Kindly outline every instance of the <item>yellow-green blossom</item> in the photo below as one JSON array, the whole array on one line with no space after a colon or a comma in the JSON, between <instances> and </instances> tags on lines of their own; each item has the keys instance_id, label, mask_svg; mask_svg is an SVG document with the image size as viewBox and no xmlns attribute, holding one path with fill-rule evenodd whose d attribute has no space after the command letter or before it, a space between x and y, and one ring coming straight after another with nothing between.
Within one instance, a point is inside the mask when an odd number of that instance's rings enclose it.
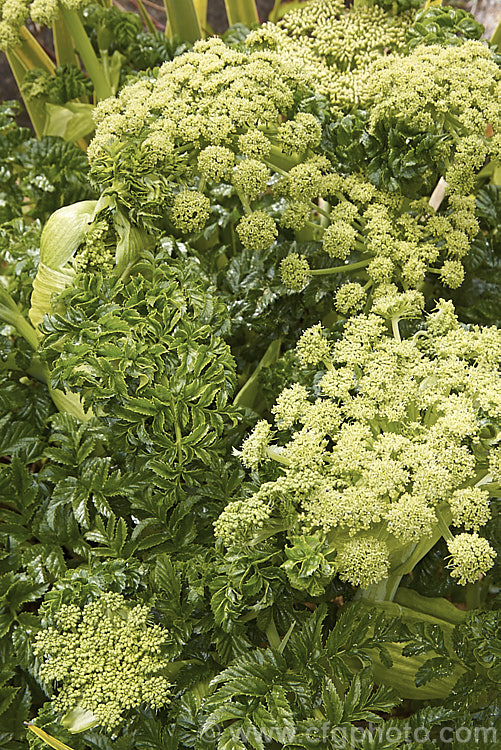
<instances>
[{"instance_id":1,"label":"yellow-green blossom","mask_svg":"<svg viewBox=\"0 0 501 750\"><path fill-rule=\"evenodd\" d=\"M308 329L303 333L298 342L296 347L296 351L301 362L306 365L314 365L318 364L329 357L330 353L330 347L328 342L323 333L322 326L319 324Z\"/></svg>"},{"instance_id":2,"label":"yellow-green blossom","mask_svg":"<svg viewBox=\"0 0 501 750\"><path fill-rule=\"evenodd\" d=\"M492 548L486 539L481 537L477 533L471 534L463 533L448 541L447 544L451 558L449 565L451 571L450 575L458 580L461 585L468 583L474 583L486 573L492 566L496 557L496 553Z\"/></svg>"},{"instance_id":3,"label":"yellow-green blossom","mask_svg":"<svg viewBox=\"0 0 501 750\"><path fill-rule=\"evenodd\" d=\"M53 702L55 710L66 714L76 708L91 712L105 730L111 731L125 721L124 713L143 704L157 710L170 702L170 684L162 672L170 663L163 655L163 647L169 643L169 633L159 625L151 622L150 608L140 604L131 605L121 594L103 593L99 598L80 608L75 605L62 605L55 616L55 625L39 632L35 638L34 653L42 659L38 674L42 681L57 683L57 695Z\"/></svg>"},{"instance_id":4,"label":"yellow-green blossom","mask_svg":"<svg viewBox=\"0 0 501 750\"><path fill-rule=\"evenodd\" d=\"M256 211L243 217L237 226L236 230L241 242L244 247L252 252L257 252L268 249L274 242L278 234L278 230L275 221L270 215L263 211Z\"/></svg>"},{"instance_id":5,"label":"yellow-green blossom","mask_svg":"<svg viewBox=\"0 0 501 750\"><path fill-rule=\"evenodd\" d=\"M280 274L284 285L288 288L294 291L301 291L308 283L311 277L310 267L306 258L296 253L293 253L282 260L280 266Z\"/></svg>"},{"instance_id":6,"label":"yellow-green blossom","mask_svg":"<svg viewBox=\"0 0 501 750\"><path fill-rule=\"evenodd\" d=\"M374 303L375 312L347 319L343 335L330 343L320 324L309 329L300 338L296 349L304 371L301 383L290 384L279 396L272 410L279 432L272 439L270 424L262 422L248 440L252 459L244 461L256 468L264 458L277 461L278 479L260 486L259 494L265 486L266 507L275 524L280 517L292 536L299 534L315 535L331 552L343 580L365 587L383 580L389 573L390 560L406 560L417 542L429 540L430 547L444 533L452 556L451 571L461 584L472 581L491 567L495 554L477 531L490 520L489 493L497 491L500 473L498 439L501 416L501 389L498 366L501 359L501 332L498 328L461 327L450 302L441 300L414 336L403 340L396 324L401 317L417 316L424 302L419 292L398 293L389 285ZM222 522L220 533L231 547L235 528ZM448 528L460 526L473 534L461 533L454 539ZM492 425L491 439L483 438L485 421Z\"/></svg>"}]
</instances>

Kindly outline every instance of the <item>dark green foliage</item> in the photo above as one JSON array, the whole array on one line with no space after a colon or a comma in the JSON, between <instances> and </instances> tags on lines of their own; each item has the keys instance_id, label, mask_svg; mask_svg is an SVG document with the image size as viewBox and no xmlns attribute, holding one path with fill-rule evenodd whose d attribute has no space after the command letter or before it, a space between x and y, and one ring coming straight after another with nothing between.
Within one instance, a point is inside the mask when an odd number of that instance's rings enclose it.
<instances>
[{"instance_id":1,"label":"dark green foliage","mask_svg":"<svg viewBox=\"0 0 501 750\"><path fill-rule=\"evenodd\" d=\"M30 138L31 134L27 128L20 128L17 124L15 119L20 112L20 108L17 102L5 102L0 105L0 157L1 161L0 174L0 224L20 214L20 206L24 196L17 182L18 177L16 168L18 163L17 153L25 142Z\"/></svg>"},{"instance_id":2,"label":"dark green foliage","mask_svg":"<svg viewBox=\"0 0 501 750\"><path fill-rule=\"evenodd\" d=\"M429 7L418 13L413 24L407 32L407 43L408 49L412 49L419 44L459 44L468 39L480 39L484 31L484 27L479 23L464 9L446 6L444 7Z\"/></svg>"},{"instance_id":3,"label":"dark green foliage","mask_svg":"<svg viewBox=\"0 0 501 750\"><path fill-rule=\"evenodd\" d=\"M128 49L128 56L133 65L139 70L143 70L154 68L180 54L190 47L188 44L176 39L172 40L167 37L160 31L152 33L142 31L137 34L134 40L132 40Z\"/></svg>"},{"instance_id":4,"label":"dark green foliage","mask_svg":"<svg viewBox=\"0 0 501 750\"><path fill-rule=\"evenodd\" d=\"M437 626L421 623L403 627L400 638L407 641L403 651L406 656L421 653L429 656L416 675L416 683L424 684L435 677L452 673L455 666L459 665L462 671L453 689L441 708L443 725L454 727L469 727L479 739L475 747L495 747L495 736L501 727L499 705L499 682L501 677L500 611L471 611L464 623L456 625L452 633L452 638L444 637L442 630ZM453 732L449 732L440 737L443 743L451 742ZM414 722L429 709L425 709L410 720ZM454 748L461 746L457 739Z\"/></svg>"},{"instance_id":5,"label":"dark green foliage","mask_svg":"<svg viewBox=\"0 0 501 750\"><path fill-rule=\"evenodd\" d=\"M233 748L253 747L257 750L271 743L271 747L310 747L351 728L351 723L363 721L382 724L381 714L391 710L397 701L391 690L382 687L375 689L371 682L369 668L354 676L353 668L359 658L365 659L363 638L354 651L346 636L354 622L353 612L342 617L325 640L324 621L327 613L325 607L319 607L315 612L309 614L302 627L295 623L277 647L253 649L242 655L211 682L209 694L198 712L196 703L191 696L185 696L175 716L184 747L207 747L217 741L217 746ZM368 618L360 624L367 630ZM355 633L360 635L361 627Z\"/></svg>"},{"instance_id":6,"label":"dark green foliage","mask_svg":"<svg viewBox=\"0 0 501 750\"><path fill-rule=\"evenodd\" d=\"M29 71L23 80L21 89L23 95L27 100L40 99L56 105L63 105L72 100L89 97L93 92L93 84L80 69L73 65L66 64L56 67L54 75L50 74L46 70L34 69Z\"/></svg>"},{"instance_id":7,"label":"dark green foliage","mask_svg":"<svg viewBox=\"0 0 501 750\"><path fill-rule=\"evenodd\" d=\"M465 283L451 297L464 322L488 325L499 325L501 318L501 187L491 184L485 186L479 191L476 201L476 212L480 225L480 230L465 261Z\"/></svg>"},{"instance_id":8,"label":"dark green foliage","mask_svg":"<svg viewBox=\"0 0 501 750\"><path fill-rule=\"evenodd\" d=\"M27 312L30 306L31 288L38 267L41 224L39 219L31 222L21 217L17 217L0 225L0 256L3 268L3 273L8 280L8 289L20 307Z\"/></svg>"},{"instance_id":9,"label":"dark green foliage","mask_svg":"<svg viewBox=\"0 0 501 750\"><path fill-rule=\"evenodd\" d=\"M125 446L141 445L144 453L158 460L150 466L160 476L165 478L179 476L183 471L182 465L196 460L208 462L208 449L221 434L225 419L237 416L227 405L234 386L234 364L229 350L222 337L228 324L225 308L210 291L200 288L193 264L176 265L171 261L162 269L153 263L138 269L151 276L135 275L126 284L116 279L104 279L98 275L81 277L81 283L62 294L60 300L65 312L52 316L44 325L45 338L40 354L51 370L52 386L80 394L85 408L106 416L113 428L115 439L123 438ZM173 472L166 466L173 463L179 464Z\"/></svg>"},{"instance_id":10,"label":"dark green foliage","mask_svg":"<svg viewBox=\"0 0 501 750\"><path fill-rule=\"evenodd\" d=\"M0 225L14 218L27 215L45 222L51 213L62 206L81 200L94 197L95 193L87 180L88 164L86 156L79 147L52 136L45 136L38 140L32 137L31 132L25 128L19 128L15 120L20 110L19 104L12 102L0 104Z\"/></svg>"},{"instance_id":11,"label":"dark green foliage","mask_svg":"<svg viewBox=\"0 0 501 750\"><path fill-rule=\"evenodd\" d=\"M106 7L96 4L90 4L83 11L84 26L90 39L97 51L105 51L109 56L118 51L121 57L121 83L123 84L127 75L135 70L139 71L158 66L186 50L191 46L179 40L170 39L160 31L152 33L143 30L143 26L139 14L123 11L114 6Z\"/></svg>"},{"instance_id":12,"label":"dark green foliage","mask_svg":"<svg viewBox=\"0 0 501 750\"><path fill-rule=\"evenodd\" d=\"M95 193L88 181L88 163L85 153L77 146L54 136L44 136L41 140L29 139L20 155L23 193L29 198L32 204L29 215L45 222L49 215L60 207L79 201L94 198Z\"/></svg>"},{"instance_id":13,"label":"dark green foliage","mask_svg":"<svg viewBox=\"0 0 501 750\"><path fill-rule=\"evenodd\" d=\"M400 191L409 198L416 198L418 194L431 193L441 175L447 167L453 141L452 135L440 131L440 124L437 123L437 132L416 133L408 130L399 122L379 122L374 131L369 131L369 112L361 110L356 111L327 126L324 137L324 146L335 167L341 171L356 172L363 169L368 179L377 187L391 192Z\"/></svg>"}]
</instances>

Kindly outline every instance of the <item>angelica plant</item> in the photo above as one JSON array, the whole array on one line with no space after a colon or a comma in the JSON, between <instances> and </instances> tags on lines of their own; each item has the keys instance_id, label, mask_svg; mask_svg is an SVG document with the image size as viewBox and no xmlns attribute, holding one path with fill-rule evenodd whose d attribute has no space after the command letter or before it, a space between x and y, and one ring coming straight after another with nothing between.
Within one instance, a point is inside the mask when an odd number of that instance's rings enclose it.
<instances>
[{"instance_id":1,"label":"angelica plant","mask_svg":"<svg viewBox=\"0 0 501 750\"><path fill-rule=\"evenodd\" d=\"M335 287L348 276L349 283L338 292L335 305L342 315L358 312L378 285L392 281L405 289L419 287L432 272L448 287L457 288L463 280L462 260L478 230L472 198L452 195L437 214L423 197L411 202L400 190L378 189L361 174L338 174L323 153L326 126L322 114L305 111L315 84L307 70L279 51L261 49L251 34L244 50L229 49L220 39L198 42L192 50L163 65L157 77L142 77L124 89L117 98L98 105L96 135L89 148L92 177L112 211L127 217L125 221L150 233L166 232L192 240L204 256L202 260L209 273L217 273L225 287L224 270L244 259L263 258L262 269L249 274L251 287L256 285L256 273L260 273L261 284L283 285L291 291L302 291L313 277L321 277ZM221 221L221 195L228 204L228 217ZM222 244L225 250L210 261L213 247Z\"/></svg>"},{"instance_id":2,"label":"angelica plant","mask_svg":"<svg viewBox=\"0 0 501 750\"><path fill-rule=\"evenodd\" d=\"M498 328L461 327L449 302L441 301L422 329L409 339L400 338L399 320L420 317L424 299L417 291L398 294L392 289L376 298L371 314L355 316L346 323L343 338L331 343L319 325L305 331L297 345L297 356L308 375L309 386L294 384L282 391L273 408L274 424L261 420L242 446L241 458L245 466L264 475L259 488L251 497L231 502L215 524L216 533L227 545L258 544L284 530L291 546L285 547L283 567L294 587L319 592L335 575L365 590L363 596L378 599L392 598L401 580L442 536L447 540L450 573L462 585L475 581L491 569L496 553L479 532L490 518L489 496L499 494L499 421L501 407L498 370L501 340Z\"/></svg>"}]
</instances>

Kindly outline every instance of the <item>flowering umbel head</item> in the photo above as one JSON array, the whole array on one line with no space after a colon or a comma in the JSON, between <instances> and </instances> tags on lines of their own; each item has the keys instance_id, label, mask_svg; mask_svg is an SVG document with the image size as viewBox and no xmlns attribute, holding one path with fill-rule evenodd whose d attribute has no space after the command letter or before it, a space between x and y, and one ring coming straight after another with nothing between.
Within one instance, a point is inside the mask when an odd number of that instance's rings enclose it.
<instances>
[{"instance_id":1,"label":"flowering umbel head","mask_svg":"<svg viewBox=\"0 0 501 750\"><path fill-rule=\"evenodd\" d=\"M343 337L327 340L320 325L308 329L299 339L296 352L303 370L300 383L291 384L280 393L271 411L276 425L261 421L244 444L242 455L245 465L252 466L246 455L253 447L253 467L274 480L264 482L250 499L230 504L216 523L216 533L229 545L273 535L273 525L288 529L290 539L305 534L326 544L328 565L344 580L363 587L379 583L404 561L415 544L428 540L431 546L445 534L451 555L450 572L462 584L473 581L491 568L496 553L478 532L490 519L489 495L499 473L498 438L491 436L485 444L482 430L487 418L493 426L501 420L501 394L498 369L501 356L501 333L498 328L461 327L450 303L442 301L415 336L402 340L393 318L417 317L423 301L417 292L395 293L389 288L387 295L376 300L371 313L350 318L345 324ZM271 475L270 464L260 467L265 458L279 465ZM453 538L452 529L460 528ZM261 448L258 461L256 446Z\"/></svg>"},{"instance_id":2,"label":"flowering umbel head","mask_svg":"<svg viewBox=\"0 0 501 750\"><path fill-rule=\"evenodd\" d=\"M150 608L141 604L130 605L121 594L103 592L98 599L80 607L74 604L62 605L54 617L54 625L39 632L35 640L34 650L41 660L39 676L42 681L57 683L58 694L54 701L55 710L68 715L76 709L86 712L107 731L117 728L123 721L125 712L143 704L157 710L170 702L169 683L163 673L169 662L162 653L170 635L160 625L150 623Z\"/></svg>"}]
</instances>

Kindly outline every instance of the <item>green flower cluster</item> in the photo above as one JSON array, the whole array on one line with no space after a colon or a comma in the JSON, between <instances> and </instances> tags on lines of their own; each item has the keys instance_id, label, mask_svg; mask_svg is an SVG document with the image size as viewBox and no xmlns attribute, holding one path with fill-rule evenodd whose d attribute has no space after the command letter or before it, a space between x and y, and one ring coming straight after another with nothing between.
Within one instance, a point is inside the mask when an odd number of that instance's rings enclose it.
<instances>
[{"instance_id":1,"label":"green flower cluster","mask_svg":"<svg viewBox=\"0 0 501 750\"><path fill-rule=\"evenodd\" d=\"M398 126L410 134L443 132L449 136L449 168L445 176L451 192L467 195L473 190L475 175L489 155L499 158L488 133L499 133L501 129L501 70L491 49L480 41L468 40L461 44L450 46L434 45L417 47L407 56L391 55L372 66L369 85L361 97L361 106L369 110L369 130L374 133L380 127Z\"/></svg>"},{"instance_id":2,"label":"green flower cluster","mask_svg":"<svg viewBox=\"0 0 501 750\"><path fill-rule=\"evenodd\" d=\"M299 64L283 60L276 52L229 49L221 39L213 38L197 43L192 50L163 65L155 80L142 77L122 90L118 97L101 102L96 109L96 136L88 148L93 178L103 187L117 192L121 200L134 211L156 216L157 221L164 221L166 214L173 228L185 233L200 231L208 221L210 204L205 194L222 181L233 185L246 214L252 215L254 202L266 191L274 170L273 151L297 155L297 159L320 144L321 129L314 115L297 111L297 103L307 92L307 79ZM254 219L240 231L253 247L271 243L275 232L269 225Z\"/></svg>"},{"instance_id":3,"label":"green flower cluster","mask_svg":"<svg viewBox=\"0 0 501 750\"><path fill-rule=\"evenodd\" d=\"M473 197L453 188L437 214L424 197L413 201L398 191L379 190L362 174L340 176L321 150L322 127L316 115L298 110L316 85L307 67L278 49L260 49L258 36L269 45L267 26L249 35L244 50L229 49L221 39L207 39L161 68L156 79L142 77L122 90L118 97L101 102L96 109L97 130L88 152L94 181L127 211L132 221L154 231L161 229L182 234L201 233L210 220L212 205L221 182L231 187L244 215L236 225L236 236L249 254L265 252L286 233L302 233L300 241L319 243L326 255L338 261L332 268L309 269L309 257L296 252L281 263L280 272L285 287L299 292L314 275L357 271L357 278L335 298L338 310L344 314L362 310L366 293L382 284L393 283L404 289L419 287L428 273L438 274L445 285L456 289L464 279L462 260L478 230ZM492 86L498 70L488 49L478 42L467 42L444 53L448 64L463 65L478 59L485 82L480 90L482 100L490 103L484 113L475 103L473 88L474 65L456 87L462 110L453 107L454 87L433 46L415 49L402 64L409 78L407 87L400 86L398 55L379 63L366 100L373 106L375 129L389 100L395 120L405 115L412 127L417 127L419 97L413 93L411 78L416 58L427 60L423 75L429 76L428 97L436 96L436 86L443 85L442 98L469 137L458 138L455 161L450 163L448 178L454 184L454 171L463 175L480 165L487 153L480 132L500 102ZM415 116L404 111L406 97L414 102ZM405 101L399 110L397 92Z\"/></svg>"},{"instance_id":4,"label":"green flower cluster","mask_svg":"<svg viewBox=\"0 0 501 750\"><path fill-rule=\"evenodd\" d=\"M368 290L376 293L378 287L393 283L404 289L419 287L429 273L439 275L443 283L451 288L460 287L464 277L462 259L469 251L471 243L478 231L474 197L450 195L443 203L442 213L436 213L425 200L410 201L398 192L391 193L377 188L361 175L340 176L334 173L317 157L294 167L276 188L287 202L286 210L299 216L301 205L309 206L308 226L312 228L326 255L338 261L332 268L311 269L306 257L295 252L281 262L280 271L284 285L294 291L301 291L313 276L356 272L361 282L350 282L339 289L336 296L336 308L344 314L360 311L365 303ZM320 195L328 209L321 214L313 200ZM298 204L297 197L311 202Z\"/></svg>"},{"instance_id":5,"label":"green flower cluster","mask_svg":"<svg viewBox=\"0 0 501 750\"><path fill-rule=\"evenodd\" d=\"M161 652L169 637L167 632L157 624L150 623L150 610L147 606L138 604L131 607L121 594L104 592L98 599L87 604L81 608L74 604L63 604L54 616L54 625L38 633L35 640L34 651L42 659L39 674L42 681L58 683L59 693L53 702L55 710L65 714L77 708L92 713L96 721L107 730L113 730L123 722L123 713L144 703L154 709L162 708L170 702L169 682L162 674L168 663Z\"/></svg>"},{"instance_id":6,"label":"green flower cluster","mask_svg":"<svg viewBox=\"0 0 501 750\"><path fill-rule=\"evenodd\" d=\"M20 30L30 16L36 24L48 26L59 16L59 4L69 10L77 10L88 4L87 0L31 0L0 0L0 51L8 50L19 45L21 41Z\"/></svg>"},{"instance_id":7,"label":"green flower cluster","mask_svg":"<svg viewBox=\"0 0 501 750\"><path fill-rule=\"evenodd\" d=\"M377 5L347 9L341 0L313 0L302 7L289 11L277 25L268 23L251 33L248 42L256 47L263 46L278 50L283 58L300 60L304 69L313 82L315 90L329 98L334 113L340 114L350 110L358 101L360 93L368 83L371 64L389 51L395 52L404 48L407 31L412 22L412 14L389 15Z\"/></svg>"},{"instance_id":8,"label":"green flower cluster","mask_svg":"<svg viewBox=\"0 0 501 750\"><path fill-rule=\"evenodd\" d=\"M114 232L105 220L99 219L90 224L89 228L85 235L81 246L74 257L74 264L77 270L85 272L92 270L97 270L103 273L108 274L112 273L115 266L116 244L116 237Z\"/></svg>"},{"instance_id":9,"label":"green flower cluster","mask_svg":"<svg viewBox=\"0 0 501 750\"><path fill-rule=\"evenodd\" d=\"M456 318L452 303L441 300L425 327L408 340L401 340L398 324L399 319L420 317L424 299L417 291L400 294L393 289L377 297L371 314L355 316L346 323L343 337L331 344L319 325L305 331L297 346L298 360L310 375L311 388L296 383L282 391L272 411L276 425L261 420L242 448L242 461L254 469L276 462L280 469L278 478L264 482L251 498L248 512L240 500L229 505L215 524L216 533L229 546L253 535L281 522L293 539L299 534L315 534L325 541L340 578L363 587L378 583L410 556L416 542L429 538L431 546L443 534L449 546L451 574L462 583L473 582L491 567L496 553L477 532L490 518L489 491L497 486L488 464L495 464L497 438L483 424L499 425L501 414L501 392L498 368L501 356L501 332L496 328L462 327ZM463 528L463 533L453 537L448 526Z\"/></svg>"}]
</instances>

